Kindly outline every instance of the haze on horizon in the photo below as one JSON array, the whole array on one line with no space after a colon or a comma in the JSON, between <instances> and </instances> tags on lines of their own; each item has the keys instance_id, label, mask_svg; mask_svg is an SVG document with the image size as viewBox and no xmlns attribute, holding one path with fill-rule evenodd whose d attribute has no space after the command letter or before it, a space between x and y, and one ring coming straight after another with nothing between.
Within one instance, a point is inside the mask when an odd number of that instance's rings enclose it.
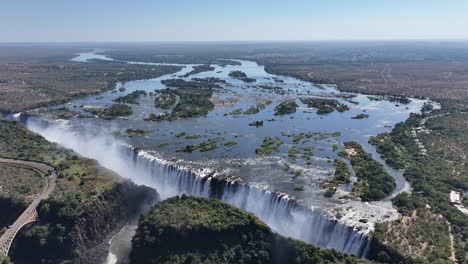
<instances>
[{"instance_id":1,"label":"haze on horizon","mask_svg":"<svg viewBox=\"0 0 468 264\"><path fill-rule=\"evenodd\" d=\"M384 0L380 1L368 0L323 0L319 1L303 0L260 0L250 1L244 0L230 1L200 0L196 1L186 0L171 1L151 0L130 1L122 0L109 0L95 1L91 0L73 1L47 0L40 1L30 0L6 0L1 4L0 29L0 42L95 42L118 41L211 41L318 40L464 40L468 40L468 15L468 0L416 0L412 1L400 0Z\"/></svg>"}]
</instances>

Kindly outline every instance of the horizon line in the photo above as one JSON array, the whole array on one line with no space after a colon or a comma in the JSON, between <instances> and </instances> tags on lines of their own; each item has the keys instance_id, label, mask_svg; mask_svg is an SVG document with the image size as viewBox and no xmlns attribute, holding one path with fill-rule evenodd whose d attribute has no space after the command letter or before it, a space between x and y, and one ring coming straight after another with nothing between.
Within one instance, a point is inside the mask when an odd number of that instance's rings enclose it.
<instances>
[{"instance_id":1,"label":"horizon line","mask_svg":"<svg viewBox=\"0 0 468 264\"><path fill-rule=\"evenodd\" d=\"M443 38L439 39L435 38L407 39L403 38L401 39L326 39L304 40L267 40L269 39L261 40L116 40L94 41L0 41L0 44L83 44L90 43L94 44L101 43L132 43L136 44L138 43L142 44L171 43L242 43L308 43L315 42L319 43L330 42L397 42L468 42L468 38Z\"/></svg>"}]
</instances>

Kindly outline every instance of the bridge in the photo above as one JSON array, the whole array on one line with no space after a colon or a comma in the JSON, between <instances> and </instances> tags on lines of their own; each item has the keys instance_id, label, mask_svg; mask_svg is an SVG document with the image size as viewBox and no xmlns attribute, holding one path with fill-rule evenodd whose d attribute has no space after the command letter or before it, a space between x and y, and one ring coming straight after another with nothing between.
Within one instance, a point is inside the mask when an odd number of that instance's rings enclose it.
<instances>
[{"instance_id":1,"label":"bridge","mask_svg":"<svg viewBox=\"0 0 468 264\"><path fill-rule=\"evenodd\" d=\"M30 167L42 175L47 175L44 188L42 190L35 198L29 206L22 213L15 221L5 232L0 238L0 253L1 253L7 256L13 241L16 235L22 227L30 223L38 220L37 207L42 200L46 199L55 188L55 183L57 176L56 170L51 166L44 163L38 162L4 158L0 158L0 163L5 163L10 164Z\"/></svg>"}]
</instances>

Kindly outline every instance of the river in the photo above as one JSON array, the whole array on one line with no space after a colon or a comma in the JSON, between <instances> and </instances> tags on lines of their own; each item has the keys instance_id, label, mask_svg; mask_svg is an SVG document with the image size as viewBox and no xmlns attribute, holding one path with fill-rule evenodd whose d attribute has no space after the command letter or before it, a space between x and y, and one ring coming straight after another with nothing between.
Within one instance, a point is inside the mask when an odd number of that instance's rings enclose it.
<instances>
[{"instance_id":1,"label":"river","mask_svg":"<svg viewBox=\"0 0 468 264\"><path fill-rule=\"evenodd\" d=\"M397 186L394 193L411 190L399 171L389 168L368 143L369 137L388 131L396 124L405 120L412 113L419 113L425 100L414 99L408 104L400 104L386 100L376 100L366 95L339 92L334 85L314 85L291 77L273 75L265 72L264 67L247 60L235 60L239 65L212 65L214 70L182 77L196 65L184 65L180 72L153 79L117 83L115 90L74 100L68 103L50 108L51 112L55 109L64 107L77 113L88 114L87 109L110 106L114 99L137 90L151 92L166 88L160 81L175 78L185 79L213 77L226 81L214 94L212 100L216 107L205 117L154 122L143 121L151 113L159 114L166 110L154 108L154 96L142 97L138 105L132 105L133 113L130 117L107 120L99 118L73 118L62 120L46 113L28 120L27 127L48 139L73 149L84 156L98 160L101 164L138 183L156 188L163 199L184 193L221 199L255 214L280 234L302 240L315 245L361 256L365 256L369 242L367 236L377 222L394 219L399 216L389 201L363 202L338 197L349 194L350 186L343 186L332 199L324 197L321 182L333 176L333 160L340 157L336 154L343 149L343 142L354 141L359 143L379 161L396 180ZM298 99L309 96L335 99L349 107L348 111L319 115ZM129 239L134 229L129 225L112 239L108 263L116 263L119 258L125 258L119 251L128 252ZM267 137L277 137L284 141L277 151L265 156L256 156L255 151ZM217 139L218 148L205 152L181 152L175 151L188 144L195 144L208 139ZM299 107L295 113L281 116L274 115L275 106L286 98L295 99ZM287 151L296 146L293 139L301 132L308 133L308 137L301 139L298 147L311 150L313 155L291 158ZM90 59L113 60L107 56L96 53L82 53L72 60L84 63ZM238 109L244 111L260 102L272 101L257 114L231 114ZM239 70L257 81L251 84L229 77L229 72ZM146 130L146 134L139 136L126 136L122 131L129 128ZM262 127L249 126L249 122L264 121ZM365 113L370 117L362 119L351 119L356 115ZM141 63L149 66L162 64Z\"/></svg>"}]
</instances>

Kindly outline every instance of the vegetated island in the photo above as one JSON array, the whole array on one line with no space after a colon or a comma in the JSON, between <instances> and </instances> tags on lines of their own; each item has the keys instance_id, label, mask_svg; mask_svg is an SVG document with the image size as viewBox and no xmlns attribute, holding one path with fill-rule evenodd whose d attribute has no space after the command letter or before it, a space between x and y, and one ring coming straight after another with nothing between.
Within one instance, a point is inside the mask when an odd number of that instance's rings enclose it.
<instances>
[{"instance_id":1,"label":"vegetated island","mask_svg":"<svg viewBox=\"0 0 468 264\"><path fill-rule=\"evenodd\" d=\"M111 120L120 117L124 117L133 114L133 111L131 107L125 104L115 104L108 107L96 109L92 109L88 110L87 111L104 119Z\"/></svg>"},{"instance_id":2,"label":"vegetated island","mask_svg":"<svg viewBox=\"0 0 468 264\"><path fill-rule=\"evenodd\" d=\"M351 119L366 119L370 117L368 114L361 113L355 116L351 117Z\"/></svg>"},{"instance_id":3,"label":"vegetated island","mask_svg":"<svg viewBox=\"0 0 468 264\"><path fill-rule=\"evenodd\" d=\"M282 115L295 113L298 106L295 100L296 99L286 99L278 104L275 108L275 112L274 115Z\"/></svg>"},{"instance_id":4,"label":"vegetated island","mask_svg":"<svg viewBox=\"0 0 468 264\"><path fill-rule=\"evenodd\" d=\"M162 91L164 97L160 99L161 93L155 100L155 106L158 107L172 110L171 112L158 115L154 114L151 114L144 120L149 121L171 120L181 118L192 118L206 115L209 112L214 109L214 105L210 100L213 94L213 89L222 89L218 84L214 83L210 80L200 79L197 81L187 81L180 79L168 79L161 82L169 88ZM179 99L178 102L174 106L176 95Z\"/></svg>"},{"instance_id":5,"label":"vegetated island","mask_svg":"<svg viewBox=\"0 0 468 264\"><path fill-rule=\"evenodd\" d=\"M146 91L140 90L138 90L121 97L119 97L113 100L114 102L132 104L139 104L139 100L141 96L146 96L148 95Z\"/></svg>"},{"instance_id":6,"label":"vegetated island","mask_svg":"<svg viewBox=\"0 0 468 264\"><path fill-rule=\"evenodd\" d=\"M360 144L356 142L344 142L345 150L339 153L339 155L349 159L358 179L358 180L353 187L353 192L364 201L370 201L379 200L388 196L393 191L396 186L394 178L386 171L382 165L373 159L371 154L365 152Z\"/></svg>"},{"instance_id":7,"label":"vegetated island","mask_svg":"<svg viewBox=\"0 0 468 264\"><path fill-rule=\"evenodd\" d=\"M300 98L300 101L305 104L309 107L312 108L316 108L318 109L316 113L321 115L330 113L336 110L336 111L341 112L348 111L350 108L345 104L341 103L337 100L335 99L319 98L310 97L308 98Z\"/></svg>"},{"instance_id":8,"label":"vegetated island","mask_svg":"<svg viewBox=\"0 0 468 264\"><path fill-rule=\"evenodd\" d=\"M213 71L215 68L209 65L196 65L198 66L193 66L193 70L183 75L182 77L189 77L190 75L197 74L202 72Z\"/></svg>"},{"instance_id":9,"label":"vegetated island","mask_svg":"<svg viewBox=\"0 0 468 264\"><path fill-rule=\"evenodd\" d=\"M176 94L169 89L165 89L163 90L157 91L157 94L154 100L155 102L155 107L165 109L170 109L174 107L177 101L177 97Z\"/></svg>"},{"instance_id":10,"label":"vegetated island","mask_svg":"<svg viewBox=\"0 0 468 264\"><path fill-rule=\"evenodd\" d=\"M244 81L246 83L252 83L257 81L253 78L249 78L245 72L238 70L235 71L231 71L228 75L229 76L232 78L238 79Z\"/></svg>"},{"instance_id":11,"label":"vegetated island","mask_svg":"<svg viewBox=\"0 0 468 264\"><path fill-rule=\"evenodd\" d=\"M184 196L170 198L158 204L149 212L140 218L137 230L132 242L131 263L165 263L169 264L196 263L279 263L370 263L370 261L360 259L340 253L334 250L324 250L299 241L283 237L272 232L270 228L255 216L218 200Z\"/></svg>"}]
</instances>

